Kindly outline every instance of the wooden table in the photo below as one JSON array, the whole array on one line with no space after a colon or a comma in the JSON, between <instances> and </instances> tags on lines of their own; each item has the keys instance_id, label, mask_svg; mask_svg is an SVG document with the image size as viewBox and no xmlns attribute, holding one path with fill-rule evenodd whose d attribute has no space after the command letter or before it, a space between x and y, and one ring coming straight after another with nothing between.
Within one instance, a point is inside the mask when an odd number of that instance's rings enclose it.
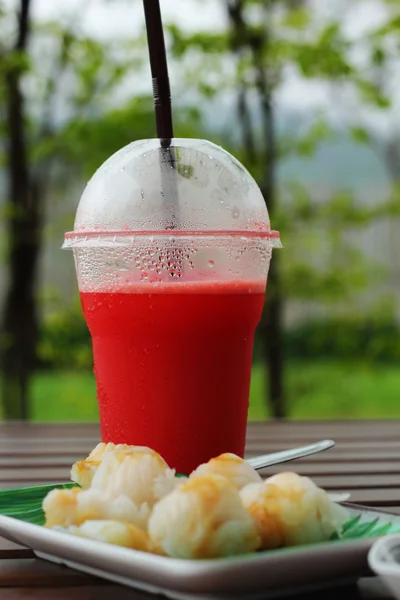
<instances>
[{"instance_id":1,"label":"wooden table","mask_svg":"<svg viewBox=\"0 0 400 600\"><path fill-rule=\"evenodd\" d=\"M313 478L317 484L331 491L350 491L352 502L365 504L400 514L400 421L373 421L351 422L306 422L252 423L248 429L247 452L249 456L279 450L329 437L336 441L336 447L330 451L291 463L290 469ZM70 466L76 460L85 456L100 438L97 425L62 425L0 424L0 488L36 485L68 480ZM30 549L18 547L0 538L0 600L14 600L25 598L45 600L49 599L100 600L111 597L115 600L150 600L154 597L36 559ZM304 596L296 596L297 600L336 599L340 593L341 600L366 598L373 599L391 598L377 578L364 578L357 586ZM282 466L268 469L265 475L282 470Z\"/></svg>"}]
</instances>

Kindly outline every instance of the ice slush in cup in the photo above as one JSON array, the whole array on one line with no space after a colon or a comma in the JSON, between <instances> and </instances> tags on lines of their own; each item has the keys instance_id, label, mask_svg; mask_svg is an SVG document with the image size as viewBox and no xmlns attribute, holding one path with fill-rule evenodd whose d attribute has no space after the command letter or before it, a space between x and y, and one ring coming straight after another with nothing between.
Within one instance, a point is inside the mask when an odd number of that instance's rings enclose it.
<instances>
[{"instance_id":1,"label":"ice slush in cup","mask_svg":"<svg viewBox=\"0 0 400 600\"><path fill-rule=\"evenodd\" d=\"M73 249L82 308L92 339L102 441L148 446L155 449L179 472L188 473L199 464L223 452L244 453L254 334L262 313L266 283L272 248L281 246L278 232L271 231L267 209L259 188L249 173L235 158L218 146L203 140L173 139L169 152L161 152L159 139L134 142L117 152L101 166L89 182L80 200L73 232L66 233L64 247Z\"/></svg>"}]
</instances>

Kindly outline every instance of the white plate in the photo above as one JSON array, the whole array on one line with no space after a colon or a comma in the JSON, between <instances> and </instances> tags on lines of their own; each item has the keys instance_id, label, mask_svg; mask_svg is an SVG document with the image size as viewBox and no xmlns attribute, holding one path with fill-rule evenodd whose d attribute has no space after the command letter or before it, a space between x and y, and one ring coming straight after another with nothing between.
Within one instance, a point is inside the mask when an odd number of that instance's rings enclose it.
<instances>
[{"instance_id":1,"label":"white plate","mask_svg":"<svg viewBox=\"0 0 400 600\"><path fill-rule=\"evenodd\" d=\"M66 565L77 570L132 587L178 599L203 599L277 597L296 592L304 592L315 588L347 583L369 573L367 555L375 540L371 538L331 542L310 546L297 547L220 559L204 560L184 560L158 556L78 537L59 531L49 529L9 517L0 516L0 535L18 544L32 548L38 557ZM400 517L371 510L349 509L355 514L362 514L362 519L367 521L379 517L379 521L400 525Z\"/></svg>"},{"instance_id":2,"label":"white plate","mask_svg":"<svg viewBox=\"0 0 400 600\"><path fill-rule=\"evenodd\" d=\"M0 516L0 535L18 544L32 548L38 557L65 565L71 568L132 587L178 599L203 599L277 597L296 592L305 592L316 588L347 583L369 573L367 556L376 539L368 538L342 541L263 552L227 558L207 560L184 560L153 555L101 542L97 542L9 517ZM362 513L362 521L371 521L378 518L381 525L389 522L400 528L400 517L360 507L348 510L355 515Z\"/></svg>"}]
</instances>

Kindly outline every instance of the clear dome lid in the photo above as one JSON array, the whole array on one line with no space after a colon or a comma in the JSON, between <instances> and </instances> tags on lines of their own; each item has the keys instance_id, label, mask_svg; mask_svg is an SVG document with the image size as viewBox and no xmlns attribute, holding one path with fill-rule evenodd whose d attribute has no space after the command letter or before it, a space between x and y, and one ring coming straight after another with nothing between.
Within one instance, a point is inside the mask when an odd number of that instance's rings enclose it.
<instances>
[{"instance_id":1,"label":"clear dome lid","mask_svg":"<svg viewBox=\"0 0 400 600\"><path fill-rule=\"evenodd\" d=\"M74 231L66 234L64 247L73 247L77 244L82 245L84 238L95 236L100 243L102 237L136 235L172 233L170 232L203 235L240 234L261 237L272 246L281 247L279 232L271 231L267 207L258 185L242 164L224 149L206 140L188 139L173 139L169 149L161 149L159 138L133 142L115 153L98 169L88 183L83 193L77 210Z\"/></svg>"}]
</instances>

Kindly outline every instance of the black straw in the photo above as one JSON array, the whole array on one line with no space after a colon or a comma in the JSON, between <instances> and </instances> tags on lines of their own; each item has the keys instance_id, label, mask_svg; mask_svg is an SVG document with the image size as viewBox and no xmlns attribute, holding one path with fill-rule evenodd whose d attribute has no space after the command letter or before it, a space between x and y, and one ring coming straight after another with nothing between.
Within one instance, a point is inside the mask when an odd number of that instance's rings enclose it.
<instances>
[{"instance_id":1,"label":"black straw","mask_svg":"<svg viewBox=\"0 0 400 600\"><path fill-rule=\"evenodd\" d=\"M157 137L159 137L163 148L168 148L174 135L173 130L171 103L171 96L167 62L163 30L159 0L143 0L148 42L150 64L152 77Z\"/></svg>"},{"instance_id":2,"label":"black straw","mask_svg":"<svg viewBox=\"0 0 400 600\"><path fill-rule=\"evenodd\" d=\"M161 192L170 206L165 218L165 228L172 230L178 228L179 216L179 202L176 178L176 164L174 148L170 144L174 137L171 104L171 96L166 53L159 0L143 0L148 42L149 55L153 86L153 93L157 136L160 140Z\"/></svg>"}]
</instances>

